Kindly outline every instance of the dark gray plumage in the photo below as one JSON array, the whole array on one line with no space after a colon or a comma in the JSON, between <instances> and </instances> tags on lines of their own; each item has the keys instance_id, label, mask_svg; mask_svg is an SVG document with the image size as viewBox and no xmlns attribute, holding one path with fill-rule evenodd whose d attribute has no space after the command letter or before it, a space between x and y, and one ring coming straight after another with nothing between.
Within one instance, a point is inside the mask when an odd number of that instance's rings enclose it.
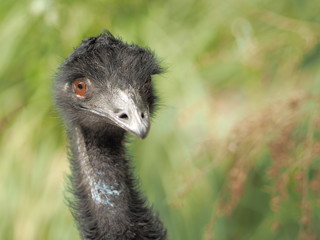
<instances>
[{"instance_id":1,"label":"dark gray plumage","mask_svg":"<svg viewBox=\"0 0 320 240\"><path fill-rule=\"evenodd\" d=\"M71 171L71 190L75 198L69 202L82 239L139 239L166 239L166 231L160 221L147 206L136 185L125 150L125 133L130 132L141 138L146 137L150 124L150 115L154 110L156 99L152 85L152 75L162 73L155 56L148 50L141 48L133 44L129 45L116 38L107 31L99 36L86 39L62 64L56 77L55 86L55 97L56 103L65 121L69 138Z\"/></svg>"}]
</instances>

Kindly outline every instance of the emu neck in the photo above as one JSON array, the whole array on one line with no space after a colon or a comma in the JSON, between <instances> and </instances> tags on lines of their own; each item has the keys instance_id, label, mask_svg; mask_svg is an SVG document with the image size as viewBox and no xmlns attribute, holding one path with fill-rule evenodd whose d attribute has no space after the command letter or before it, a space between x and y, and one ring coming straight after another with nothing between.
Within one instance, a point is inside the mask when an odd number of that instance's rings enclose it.
<instances>
[{"instance_id":1,"label":"emu neck","mask_svg":"<svg viewBox=\"0 0 320 240\"><path fill-rule=\"evenodd\" d=\"M92 239L104 236L108 239L114 239L111 237L120 234L131 226L126 226L130 221L128 214L129 187L126 180L128 176L128 167L123 144L124 138L123 134L111 134L106 131L92 131L87 128L78 126L73 129L76 145L72 147L73 152L72 173L72 182L77 204L77 210L81 216L74 216L78 219L80 231L84 229L83 236L86 239L91 239L92 228L96 230L95 235Z\"/></svg>"},{"instance_id":2,"label":"emu neck","mask_svg":"<svg viewBox=\"0 0 320 240\"><path fill-rule=\"evenodd\" d=\"M92 131L84 127L77 126L72 128L70 133L72 146L71 170L72 172L71 176L72 190L75 200L70 204L73 210L73 214L78 224L78 227L83 239L117 240L144 239L166 239L166 231L159 220L146 205L146 201L138 191L127 160L125 156L124 141L124 131L112 131L112 129L106 129L102 131Z\"/></svg>"},{"instance_id":3,"label":"emu neck","mask_svg":"<svg viewBox=\"0 0 320 240\"><path fill-rule=\"evenodd\" d=\"M101 205L109 208L114 212L117 210L113 201L117 202L121 198L120 195L124 195L125 187L125 179L128 171L123 144L123 134L111 134L106 131L93 131L82 127L77 132L78 152L81 154L78 159L80 164L83 176L83 181L86 181L90 189L91 197L97 206Z\"/></svg>"}]
</instances>

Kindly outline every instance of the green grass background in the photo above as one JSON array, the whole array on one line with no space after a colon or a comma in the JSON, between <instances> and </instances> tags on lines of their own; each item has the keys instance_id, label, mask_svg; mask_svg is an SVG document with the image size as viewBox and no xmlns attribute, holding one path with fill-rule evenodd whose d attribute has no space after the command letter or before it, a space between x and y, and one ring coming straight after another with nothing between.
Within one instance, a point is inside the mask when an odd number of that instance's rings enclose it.
<instances>
[{"instance_id":1,"label":"green grass background","mask_svg":"<svg viewBox=\"0 0 320 240\"><path fill-rule=\"evenodd\" d=\"M0 17L0 240L49 240L79 239L75 225L64 201L64 180L69 171L66 153L66 139L63 126L52 104L52 83L57 67L83 39L98 34L105 28L128 42L151 47L168 71L155 79L162 106L153 122L150 135L143 141L131 137L130 153L134 158L136 173L141 178L141 187L166 225L171 240L237 240L298 239L313 240L320 239L320 129L319 101L320 79L320 1L286 0L281 1L261 0L174 0L168 1L152 0L94 0L90 1L58 0L1 0Z\"/></svg>"}]
</instances>

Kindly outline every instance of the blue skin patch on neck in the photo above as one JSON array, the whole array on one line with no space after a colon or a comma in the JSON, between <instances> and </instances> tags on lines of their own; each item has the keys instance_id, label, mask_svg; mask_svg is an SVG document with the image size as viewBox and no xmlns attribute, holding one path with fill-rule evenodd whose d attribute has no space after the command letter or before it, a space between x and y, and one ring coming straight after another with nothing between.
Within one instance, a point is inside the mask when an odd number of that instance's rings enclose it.
<instances>
[{"instance_id":1,"label":"blue skin patch on neck","mask_svg":"<svg viewBox=\"0 0 320 240\"><path fill-rule=\"evenodd\" d=\"M122 191L117 189L118 185L118 184L109 185L105 183L101 180L96 181L93 177L89 177L89 179L91 190L91 196L93 200L97 203L112 207L114 206L112 199L113 198L120 195Z\"/></svg>"}]
</instances>

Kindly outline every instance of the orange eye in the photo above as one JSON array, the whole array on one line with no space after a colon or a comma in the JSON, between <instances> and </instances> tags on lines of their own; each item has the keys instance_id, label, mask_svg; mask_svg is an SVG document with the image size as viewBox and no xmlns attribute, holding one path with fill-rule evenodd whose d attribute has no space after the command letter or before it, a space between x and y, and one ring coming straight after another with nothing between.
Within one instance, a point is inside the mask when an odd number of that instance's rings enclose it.
<instances>
[{"instance_id":1,"label":"orange eye","mask_svg":"<svg viewBox=\"0 0 320 240\"><path fill-rule=\"evenodd\" d=\"M75 80L73 83L73 87L76 94L82 96L86 93L87 88L86 83L80 80Z\"/></svg>"}]
</instances>

